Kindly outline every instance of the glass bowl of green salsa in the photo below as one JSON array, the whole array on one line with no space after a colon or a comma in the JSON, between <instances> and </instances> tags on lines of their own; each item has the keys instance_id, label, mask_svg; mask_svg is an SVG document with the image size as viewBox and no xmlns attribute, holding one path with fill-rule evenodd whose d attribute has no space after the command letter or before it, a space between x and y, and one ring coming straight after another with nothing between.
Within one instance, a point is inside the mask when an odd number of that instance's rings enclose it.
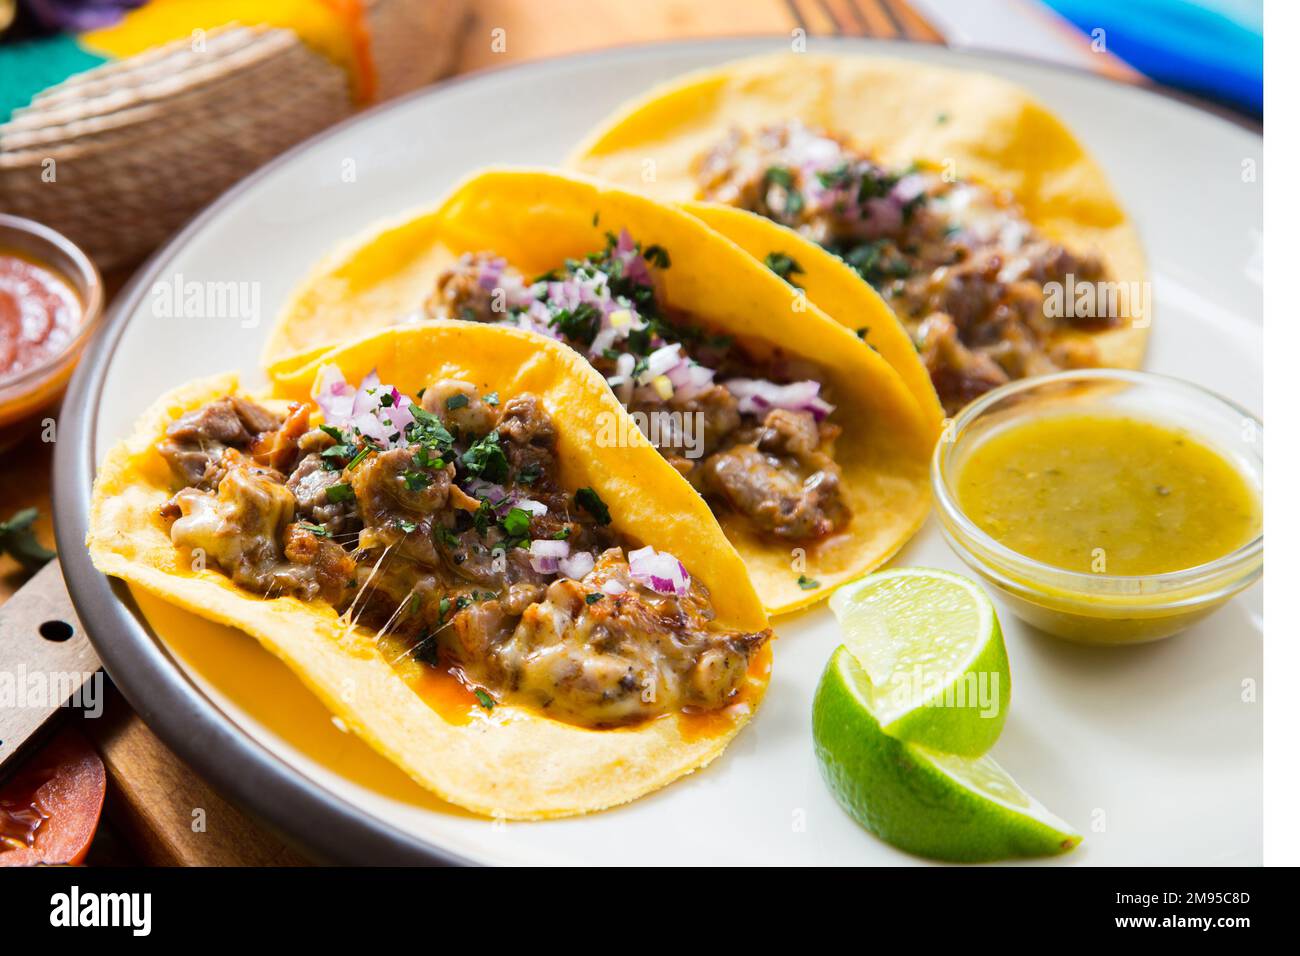
<instances>
[{"instance_id":1,"label":"glass bowl of green salsa","mask_svg":"<svg viewBox=\"0 0 1300 956\"><path fill-rule=\"evenodd\" d=\"M1263 427L1257 415L1195 384L1149 373L1094 368L1020 380L990 392L962 410L945 429L932 458L932 479L941 526L949 543L964 562L997 588L1018 616L1043 631L1078 642L1113 644L1155 640L1178 633L1260 578L1263 564Z\"/></svg>"}]
</instances>

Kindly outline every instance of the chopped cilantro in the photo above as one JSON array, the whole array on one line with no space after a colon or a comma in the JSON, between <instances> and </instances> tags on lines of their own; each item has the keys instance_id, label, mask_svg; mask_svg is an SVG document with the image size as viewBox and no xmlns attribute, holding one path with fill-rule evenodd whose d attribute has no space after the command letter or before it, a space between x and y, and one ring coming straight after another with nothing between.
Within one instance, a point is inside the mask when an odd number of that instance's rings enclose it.
<instances>
[{"instance_id":1,"label":"chopped cilantro","mask_svg":"<svg viewBox=\"0 0 1300 956\"><path fill-rule=\"evenodd\" d=\"M600 309L589 303L582 303L572 310L562 309L553 313L549 322L550 327L557 329L566 339L589 346L600 330L602 314Z\"/></svg>"},{"instance_id":2,"label":"chopped cilantro","mask_svg":"<svg viewBox=\"0 0 1300 956\"><path fill-rule=\"evenodd\" d=\"M494 699L485 691L480 688L476 688L474 693L480 705L487 710L491 710L495 705Z\"/></svg>"},{"instance_id":3,"label":"chopped cilantro","mask_svg":"<svg viewBox=\"0 0 1300 956\"><path fill-rule=\"evenodd\" d=\"M458 393L448 398L445 404L446 410L450 412L469 405L469 397L463 393Z\"/></svg>"},{"instance_id":4,"label":"chopped cilantro","mask_svg":"<svg viewBox=\"0 0 1300 956\"><path fill-rule=\"evenodd\" d=\"M494 430L487 435L473 443L461 456L460 460L466 472L472 476L479 477L487 481L499 483L505 480L508 474L509 466L498 432Z\"/></svg>"},{"instance_id":5,"label":"chopped cilantro","mask_svg":"<svg viewBox=\"0 0 1300 956\"><path fill-rule=\"evenodd\" d=\"M337 427L328 425L321 425L320 430L333 439L337 443L343 443L344 440L342 432Z\"/></svg>"},{"instance_id":6,"label":"chopped cilantro","mask_svg":"<svg viewBox=\"0 0 1300 956\"><path fill-rule=\"evenodd\" d=\"M413 652L415 658L432 667L436 667L438 663L438 648L435 634L426 634L417 644Z\"/></svg>"},{"instance_id":7,"label":"chopped cilantro","mask_svg":"<svg viewBox=\"0 0 1300 956\"><path fill-rule=\"evenodd\" d=\"M446 619L446 617L451 608L451 602L448 597L444 596L439 600L438 611L438 621L441 625Z\"/></svg>"},{"instance_id":8,"label":"chopped cilantro","mask_svg":"<svg viewBox=\"0 0 1300 956\"><path fill-rule=\"evenodd\" d=\"M413 617L418 614L422 604L422 595L418 592L411 592L409 615Z\"/></svg>"},{"instance_id":9,"label":"chopped cilantro","mask_svg":"<svg viewBox=\"0 0 1300 956\"><path fill-rule=\"evenodd\" d=\"M642 254L646 261L657 268L666 269L670 267L671 261L668 253L663 247L657 244L653 244L644 250Z\"/></svg>"},{"instance_id":10,"label":"chopped cilantro","mask_svg":"<svg viewBox=\"0 0 1300 956\"><path fill-rule=\"evenodd\" d=\"M341 503L350 504L355 502L356 498L354 490L351 484L344 482L339 482L326 488L326 498L329 503Z\"/></svg>"},{"instance_id":11,"label":"chopped cilantro","mask_svg":"<svg viewBox=\"0 0 1300 956\"><path fill-rule=\"evenodd\" d=\"M528 534L531 522L531 513L523 509L512 507L504 518L500 522L503 529L511 538L521 538Z\"/></svg>"},{"instance_id":12,"label":"chopped cilantro","mask_svg":"<svg viewBox=\"0 0 1300 956\"><path fill-rule=\"evenodd\" d=\"M418 527L417 523L404 518L397 518L396 522L400 529L404 532L408 534L415 532Z\"/></svg>"},{"instance_id":13,"label":"chopped cilantro","mask_svg":"<svg viewBox=\"0 0 1300 956\"><path fill-rule=\"evenodd\" d=\"M539 462L531 462L520 469L516 476L516 481L521 484L530 485L534 483L541 475L541 466Z\"/></svg>"},{"instance_id":14,"label":"chopped cilantro","mask_svg":"<svg viewBox=\"0 0 1300 956\"><path fill-rule=\"evenodd\" d=\"M578 490L575 494L575 501L578 506L589 513L599 525L608 525L611 521L609 509L593 488L585 487Z\"/></svg>"},{"instance_id":15,"label":"chopped cilantro","mask_svg":"<svg viewBox=\"0 0 1300 956\"><path fill-rule=\"evenodd\" d=\"M483 398L484 403L490 406L495 406L499 405L499 395L497 391L493 391L486 394Z\"/></svg>"},{"instance_id":16,"label":"chopped cilantro","mask_svg":"<svg viewBox=\"0 0 1300 956\"><path fill-rule=\"evenodd\" d=\"M804 271L797 261L787 254L779 251L767 254L764 260L765 265L773 272L781 278L793 284L791 276L795 274L800 274Z\"/></svg>"},{"instance_id":17,"label":"chopped cilantro","mask_svg":"<svg viewBox=\"0 0 1300 956\"><path fill-rule=\"evenodd\" d=\"M588 605L593 605L602 599L605 595L598 592L591 592L586 595L585 600Z\"/></svg>"},{"instance_id":18,"label":"chopped cilantro","mask_svg":"<svg viewBox=\"0 0 1300 956\"><path fill-rule=\"evenodd\" d=\"M768 168L764 175L765 182L773 184L787 190L793 190L794 186L793 176L790 170L784 167L774 166Z\"/></svg>"},{"instance_id":19,"label":"chopped cilantro","mask_svg":"<svg viewBox=\"0 0 1300 956\"><path fill-rule=\"evenodd\" d=\"M299 525L305 530L319 537L331 537L330 533L324 526L305 522L299 522Z\"/></svg>"},{"instance_id":20,"label":"chopped cilantro","mask_svg":"<svg viewBox=\"0 0 1300 956\"><path fill-rule=\"evenodd\" d=\"M812 590L820 587L820 582L805 575L801 574L797 581L799 587L804 590Z\"/></svg>"},{"instance_id":21,"label":"chopped cilantro","mask_svg":"<svg viewBox=\"0 0 1300 956\"><path fill-rule=\"evenodd\" d=\"M372 445L367 444L358 451L347 466L347 470L351 470L357 467L374 449Z\"/></svg>"},{"instance_id":22,"label":"chopped cilantro","mask_svg":"<svg viewBox=\"0 0 1300 956\"><path fill-rule=\"evenodd\" d=\"M418 492L427 488L430 484L432 480L431 476L422 471L414 470L407 470L402 472L400 477L403 479L406 489L411 492Z\"/></svg>"}]
</instances>

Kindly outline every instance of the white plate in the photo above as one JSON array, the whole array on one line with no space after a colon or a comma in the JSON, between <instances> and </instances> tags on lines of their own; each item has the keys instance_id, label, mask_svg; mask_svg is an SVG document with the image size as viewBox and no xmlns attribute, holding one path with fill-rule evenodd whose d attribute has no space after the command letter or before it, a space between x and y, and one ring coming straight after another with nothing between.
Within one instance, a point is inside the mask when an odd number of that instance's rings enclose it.
<instances>
[{"instance_id":1,"label":"white plate","mask_svg":"<svg viewBox=\"0 0 1300 956\"><path fill-rule=\"evenodd\" d=\"M623 100L683 71L777 48L780 41L743 40L632 48L501 71L445 86L342 128L263 173L153 267L153 281L241 282L260 296L260 326L246 329L237 317L170 317L146 294L111 357L94 433L97 459L161 391L184 381L234 367L256 383L257 358L268 323L298 277L329 248L378 219L431 203L465 172L488 163L557 163L586 130ZM1064 864L1251 864L1261 862L1261 709L1242 688L1262 681L1262 597L1257 587L1187 634L1166 642L1125 649L1075 648L1030 631L1007 612L1002 614L1014 682L1012 713L994 755L1023 785L1087 835L1082 849L1056 862ZM233 698L229 684L188 668L190 676L228 717L294 768L362 810L442 849L484 862L685 864L690 863L901 864L916 862L857 827L834 802L818 777L810 739L810 700L820 671L839 638L825 607L778 621L774 679L758 718L713 766L627 807L584 818L545 823L498 825L383 794L335 773L293 746ZM1154 280L1155 319L1147 368L1200 382L1256 411L1262 407L1261 186L1243 177L1244 164L1261 162L1261 140L1243 129L1168 98L1034 63L903 45L817 41L813 51L878 52L987 70L1028 87L1069 124L1098 157L1143 234ZM963 569L931 521L896 562Z\"/></svg>"}]
</instances>

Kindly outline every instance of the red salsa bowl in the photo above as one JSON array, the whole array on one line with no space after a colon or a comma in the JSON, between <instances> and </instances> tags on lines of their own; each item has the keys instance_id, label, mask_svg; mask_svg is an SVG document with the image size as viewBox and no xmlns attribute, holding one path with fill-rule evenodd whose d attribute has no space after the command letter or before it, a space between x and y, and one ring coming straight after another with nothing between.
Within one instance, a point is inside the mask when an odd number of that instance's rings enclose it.
<instances>
[{"instance_id":1,"label":"red salsa bowl","mask_svg":"<svg viewBox=\"0 0 1300 956\"><path fill-rule=\"evenodd\" d=\"M94 264L80 249L56 231L30 220L0 213L0 447L10 444L41 413L59 401L77 360L101 318L104 294L101 278Z\"/></svg>"}]
</instances>

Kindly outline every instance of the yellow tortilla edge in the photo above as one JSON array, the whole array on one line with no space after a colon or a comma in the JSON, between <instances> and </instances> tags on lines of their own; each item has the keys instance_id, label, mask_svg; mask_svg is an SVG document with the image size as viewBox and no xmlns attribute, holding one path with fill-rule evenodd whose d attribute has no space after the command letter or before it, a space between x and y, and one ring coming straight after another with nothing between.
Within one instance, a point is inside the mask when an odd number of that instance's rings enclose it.
<instances>
[{"instance_id":1,"label":"yellow tortilla edge","mask_svg":"<svg viewBox=\"0 0 1300 956\"><path fill-rule=\"evenodd\" d=\"M832 131L847 133L889 162L900 166L917 158L941 165L950 162L959 175L1009 193L1023 206L1027 219L1047 236L1077 251L1095 249L1103 258L1113 281L1150 284L1139 234L1115 196L1100 165L1059 118L1018 85L990 74L886 56L776 53L760 55L690 72L664 82L620 107L588 133L564 161L567 169L636 187L661 200L683 203L698 201L692 183L685 182L659 155L677 133L717 139L729 124L719 122L729 97L734 111L745 113L742 125L751 126L795 116ZM1081 335L1094 343L1102 367L1139 368L1145 354L1152 317L1149 313L1138 323ZM856 114L867 115L865 92L885 90L899 102L894 113L861 120L869 129L853 129ZM892 154L891 143L905 144ZM825 310L839 320L834 306Z\"/></svg>"},{"instance_id":2,"label":"yellow tortilla edge","mask_svg":"<svg viewBox=\"0 0 1300 956\"><path fill-rule=\"evenodd\" d=\"M240 392L236 375L221 375L182 386L159 399L140 419L131 435L107 453L94 485L87 547L97 568L206 619L243 630L282 660L346 726L423 786L450 802L485 816L513 819L541 819L596 811L635 799L709 763L723 750L760 704L770 673L770 645L752 670L746 704L724 731L696 737L676 715L625 729L594 731L551 720L525 708L500 705L461 726L446 721L411 689L382 657L368 629L346 627L332 607L288 598L264 599L242 589L216 570L193 570L173 545L157 510L174 490L167 468L153 446L174 418L223 395ZM659 536L661 513L699 510L676 483L654 480L672 469L648 444L629 447L627 465L576 469L578 478L588 478L632 535L671 551ZM704 579L718 582L727 614L739 625L766 626L766 619L736 553L712 522L696 529L676 552ZM523 379L531 384L561 368L568 372L543 399L566 404L577 386L563 387L563 379L583 377L573 357L530 341L522 344L535 357ZM478 325L452 332L434 328L399 330L404 346L497 337L504 331ZM377 336L331 355L352 371L385 349ZM491 377L494 369L467 354L457 368ZM635 472L634 512L621 511L631 486L619 468ZM603 411L623 414L611 395ZM555 420L565 435L565 418Z\"/></svg>"},{"instance_id":3,"label":"yellow tortilla edge","mask_svg":"<svg viewBox=\"0 0 1300 956\"><path fill-rule=\"evenodd\" d=\"M939 417L925 413L894 367L725 236L683 210L585 177L532 168L491 168L463 180L435 209L419 211L401 223L388 222L332 256L300 296L282 311L276 337L301 351L278 356L270 372L276 382L291 379L304 360L319 359L321 343L373 330L389 316L409 314L432 289L436 268L466 250L492 249L528 273L558 266L565 256L580 255L603 246L605 231L626 227L640 242L663 245L673 258L663 277L666 299L723 331L808 359L826 372L837 403L850 410L837 417L846 431L838 446L855 517L847 534L825 543L803 547L743 533L735 535L768 614L788 613L825 598L834 586L873 570L896 552L921 525L929 507L928 458L939 431ZM806 567L805 581L820 582L806 589L797 582ZM383 303L379 315L365 303Z\"/></svg>"}]
</instances>

